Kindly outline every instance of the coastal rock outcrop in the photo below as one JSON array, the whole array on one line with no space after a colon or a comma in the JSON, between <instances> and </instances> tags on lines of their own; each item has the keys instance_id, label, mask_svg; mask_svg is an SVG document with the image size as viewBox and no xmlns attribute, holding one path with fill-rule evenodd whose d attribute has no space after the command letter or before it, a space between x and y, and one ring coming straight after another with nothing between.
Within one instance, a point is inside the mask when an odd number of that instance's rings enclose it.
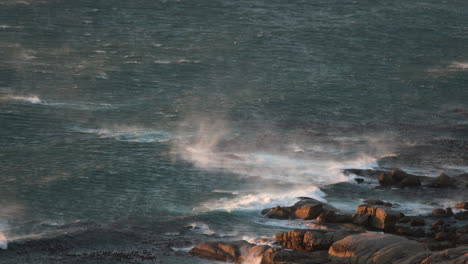
<instances>
[{"instance_id":1,"label":"coastal rock outcrop","mask_svg":"<svg viewBox=\"0 0 468 264\"><path fill-rule=\"evenodd\" d=\"M323 211L337 211L337 209L327 204L312 198L302 197L301 200L296 203L292 206L283 207L279 206L262 210L261 214L269 218L280 219L314 219L318 217Z\"/></svg>"},{"instance_id":2,"label":"coastal rock outcrop","mask_svg":"<svg viewBox=\"0 0 468 264\"><path fill-rule=\"evenodd\" d=\"M364 234L352 235L345 238L332 244L329 250L329 258L332 263L369 264L390 264L417 263L431 254L427 247L417 242L401 237L387 234L365 233Z\"/></svg>"},{"instance_id":3,"label":"coastal rock outcrop","mask_svg":"<svg viewBox=\"0 0 468 264\"><path fill-rule=\"evenodd\" d=\"M454 206L452 207L456 209L461 209L468 210L468 202L462 202L460 203L459 203Z\"/></svg>"},{"instance_id":4,"label":"coastal rock outcrop","mask_svg":"<svg viewBox=\"0 0 468 264\"><path fill-rule=\"evenodd\" d=\"M452 178L447 175L443 173L439 176L437 177L432 180L429 184L430 187L439 188L444 188L455 187L456 182Z\"/></svg>"},{"instance_id":5,"label":"coastal rock outcrop","mask_svg":"<svg viewBox=\"0 0 468 264\"><path fill-rule=\"evenodd\" d=\"M191 249L190 254L210 259L222 261L235 262L242 263L242 255L248 255L248 251L255 245L249 243L245 241L237 241L228 243L220 242L206 242L202 243Z\"/></svg>"},{"instance_id":6,"label":"coastal rock outcrop","mask_svg":"<svg viewBox=\"0 0 468 264\"><path fill-rule=\"evenodd\" d=\"M439 252L436 252L432 254L428 257L421 261L419 264L444 264L448 263L457 264L464 264L468 263L468 246L464 246L460 247L447 249Z\"/></svg>"},{"instance_id":7,"label":"coastal rock outcrop","mask_svg":"<svg viewBox=\"0 0 468 264\"><path fill-rule=\"evenodd\" d=\"M297 229L291 231L277 234L275 238L279 243L282 247L294 250L304 250L308 251L325 250L329 248L333 243L346 237L347 236L354 234L362 233L364 231L351 231L345 230L331 231L317 230Z\"/></svg>"},{"instance_id":8,"label":"coastal rock outcrop","mask_svg":"<svg viewBox=\"0 0 468 264\"><path fill-rule=\"evenodd\" d=\"M310 252L306 251L296 251L286 250L282 248L275 248L264 245L257 245L251 244L245 241L234 241L232 242L208 242L202 243L193 248L190 252L193 255L204 258L214 260L237 263L249 263L272 264L294 263L299 264L321 264L328 263L328 253L326 250Z\"/></svg>"},{"instance_id":9,"label":"coastal rock outcrop","mask_svg":"<svg viewBox=\"0 0 468 264\"><path fill-rule=\"evenodd\" d=\"M353 223L359 225L367 227L371 229L382 230L388 232L394 232L396 223L399 219L404 216L402 213L391 209L387 207L382 206L360 205L357 210L357 211L353 216Z\"/></svg>"},{"instance_id":10,"label":"coastal rock outcrop","mask_svg":"<svg viewBox=\"0 0 468 264\"><path fill-rule=\"evenodd\" d=\"M421 178L422 177L409 174L399 169L395 169L390 172L383 172L379 174L378 178L379 184L383 187L392 187L405 188L416 187L421 186Z\"/></svg>"}]
</instances>

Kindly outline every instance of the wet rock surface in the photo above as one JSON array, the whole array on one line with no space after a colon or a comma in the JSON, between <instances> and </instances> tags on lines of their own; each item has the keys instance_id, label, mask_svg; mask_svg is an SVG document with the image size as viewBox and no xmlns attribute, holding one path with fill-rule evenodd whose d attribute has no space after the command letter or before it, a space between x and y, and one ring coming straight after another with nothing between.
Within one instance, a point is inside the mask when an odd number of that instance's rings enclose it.
<instances>
[{"instance_id":1,"label":"wet rock surface","mask_svg":"<svg viewBox=\"0 0 468 264\"><path fill-rule=\"evenodd\" d=\"M269 218L278 219L314 219L318 217L322 212L327 211L337 211L337 209L325 203L319 201L315 199L306 197L301 197L301 200L292 206L284 207L278 206L273 208L269 208L262 210L261 214Z\"/></svg>"},{"instance_id":2,"label":"wet rock surface","mask_svg":"<svg viewBox=\"0 0 468 264\"><path fill-rule=\"evenodd\" d=\"M398 236L386 234L375 234L368 233L364 234L352 235L334 243L329 250L329 258L332 263L352 263L359 264L376 263L380 264L407 263L415 263L431 254L430 253L429 249L425 246L415 241L410 240Z\"/></svg>"},{"instance_id":3,"label":"wet rock surface","mask_svg":"<svg viewBox=\"0 0 468 264\"><path fill-rule=\"evenodd\" d=\"M282 247L294 250L305 250L307 251L324 250L328 249L333 243L344 238L349 235L354 234L362 233L363 231L355 230L357 231L348 231L342 230L334 231L312 230L301 229L297 229L292 231L276 234L275 238L279 243Z\"/></svg>"}]
</instances>

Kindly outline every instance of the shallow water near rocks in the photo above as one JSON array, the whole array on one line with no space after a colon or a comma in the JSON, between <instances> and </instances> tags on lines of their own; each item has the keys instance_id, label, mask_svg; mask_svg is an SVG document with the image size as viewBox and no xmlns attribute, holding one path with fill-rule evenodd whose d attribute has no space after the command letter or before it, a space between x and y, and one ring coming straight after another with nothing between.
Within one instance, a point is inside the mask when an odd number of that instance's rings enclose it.
<instances>
[{"instance_id":1,"label":"shallow water near rocks","mask_svg":"<svg viewBox=\"0 0 468 264\"><path fill-rule=\"evenodd\" d=\"M9 241L8 250L0 252L0 263L114 263L123 259L137 263L209 263L189 256L186 249L201 241L225 239L257 238L293 228L298 225L262 218L259 212L266 207L293 204L299 196L314 197L351 213L364 199L382 199L398 204L405 214L422 214L468 199L467 194L456 190L377 190L372 182L359 185L341 171L347 168L400 168L416 174L435 176L443 172L453 176L468 172L467 139L468 133L467 42L465 23L468 16L468 2L394 1L387 3L344 1L295 2L275 1L81 1L59 0L25 1L0 1L0 58L0 231Z\"/></svg>"}]
</instances>

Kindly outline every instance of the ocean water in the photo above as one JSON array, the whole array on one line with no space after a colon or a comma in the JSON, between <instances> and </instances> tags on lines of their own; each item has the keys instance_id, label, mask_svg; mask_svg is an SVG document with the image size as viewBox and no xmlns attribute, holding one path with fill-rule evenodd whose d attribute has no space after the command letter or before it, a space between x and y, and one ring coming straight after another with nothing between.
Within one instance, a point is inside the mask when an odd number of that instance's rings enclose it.
<instances>
[{"instance_id":1,"label":"ocean water","mask_svg":"<svg viewBox=\"0 0 468 264\"><path fill-rule=\"evenodd\" d=\"M405 191L376 191L372 185L357 185L340 171L346 168L398 167L415 173L434 176L444 171L453 176L468 171L468 1L244 1L140 0L134 1L0 0L0 242L31 241L68 234L76 240L72 252L125 251L148 247L154 257L149 263L206 263L184 253L198 241L213 239L257 239L298 225L294 222L273 221L261 217L259 211L265 207L291 204L301 196L314 197L351 212L363 199L378 198L398 202L407 214L425 213L440 205L449 205L460 197L444 191L428 195ZM51 257L37 249L26 259L7 252L0 252L1 263L39 263ZM77 258L57 254L59 263L75 263Z\"/></svg>"}]
</instances>

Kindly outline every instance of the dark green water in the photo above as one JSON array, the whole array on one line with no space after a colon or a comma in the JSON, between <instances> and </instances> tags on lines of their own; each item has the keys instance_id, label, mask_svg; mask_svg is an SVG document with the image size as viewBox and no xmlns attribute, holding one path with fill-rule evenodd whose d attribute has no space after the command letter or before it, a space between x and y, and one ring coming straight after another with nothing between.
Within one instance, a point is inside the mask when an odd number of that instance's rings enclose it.
<instances>
[{"instance_id":1,"label":"dark green water","mask_svg":"<svg viewBox=\"0 0 468 264\"><path fill-rule=\"evenodd\" d=\"M468 1L136 1L0 0L0 230L10 241L97 227L123 229L133 234L178 241L188 247L192 241L220 237L257 237L271 234L283 224L262 219L257 211L263 207L292 203L297 195L323 198L344 209L353 210L361 198L380 196L401 203L404 210L430 211L429 200L410 199L406 194L376 193L368 187L356 187L339 169L353 167L378 167L377 158L412 150L417 158L392 165L423 174L435 175L443 171L454 174L468 171L468 161L465 141L468 136ZM84 250L138 247L140 240L122 239L114 244L108 239L91 239L92 248L77 246ZM156 253L159 263L192 263L196 261L169 247ZM335 188L328 184L351 182Z\"/></svg>"}]
</instances>

